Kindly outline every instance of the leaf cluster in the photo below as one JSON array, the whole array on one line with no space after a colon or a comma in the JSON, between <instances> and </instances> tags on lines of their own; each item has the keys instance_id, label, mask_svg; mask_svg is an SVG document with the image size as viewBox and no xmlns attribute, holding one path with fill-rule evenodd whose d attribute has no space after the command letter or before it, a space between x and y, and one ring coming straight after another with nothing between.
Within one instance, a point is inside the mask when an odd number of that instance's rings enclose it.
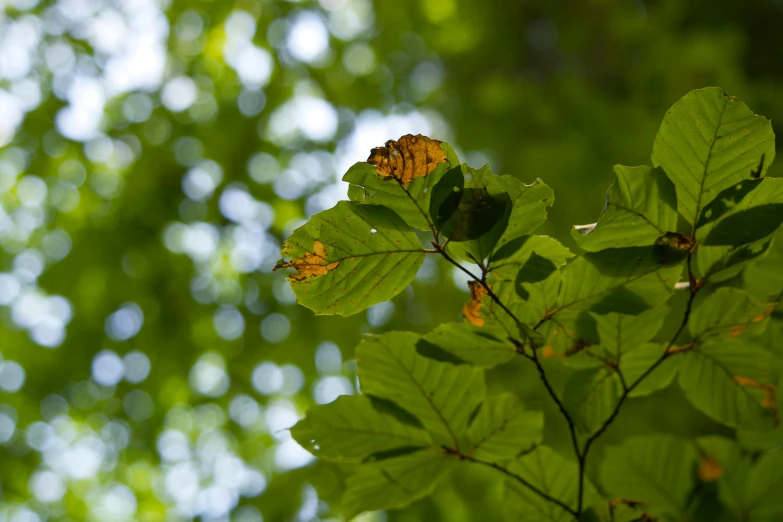
<instances>
[{"instance_id":1,"label":"leaf cluster","mask_svg":"<svg viewBox=\"0 0 783 522\"><path fill-rule=\"evenodd\" d=\"M345 173L350 199L316 215L288 238L279 267L297 269L289 280L300 303L318 313L351 315L397 295L410 284L427 255L439 256L470 276L471 299L462 307L464 322L444 324L424 335L396 331L366 338L356 350L361 394L313 408L291 433L315 456L356 468L347 482L341 508L349 518L363 511L401 507L430 493L440 479L458 466L481 466L495 470L505 485L504 507L510 519L553 521L582 520L692 520L703 507L705 484L717 483L717 495L730 520L771 521L783 518L783 500L768 493L781 474L780 453L759 454L783 441L779 420L783 320L779 311L781 254L774 241L783 219L783 180L764 176L776 153L771 123L717 87L689 92L668 111L655 138L649 166L617 167L598 223L574 227L572 235L583 253L577 256L555 239L535 234L555 198L540 178L530 183L460 163L450 146L422 136L406 136L379 149ZM714 436L688 440L661 433L632 437L608 448L596 471L588 476L587 463L592 445L611 425L623 407L676 382L685 399L711 419L737 432L733 440ZM488 396L484 372L517 358L537 368L542 399L553 401L568 428L572 451L564 455L545 443L543 413L509 391ZM550 372L555 365L568 377L563 387L554 385Z\"/></svg>"}]
</instances>

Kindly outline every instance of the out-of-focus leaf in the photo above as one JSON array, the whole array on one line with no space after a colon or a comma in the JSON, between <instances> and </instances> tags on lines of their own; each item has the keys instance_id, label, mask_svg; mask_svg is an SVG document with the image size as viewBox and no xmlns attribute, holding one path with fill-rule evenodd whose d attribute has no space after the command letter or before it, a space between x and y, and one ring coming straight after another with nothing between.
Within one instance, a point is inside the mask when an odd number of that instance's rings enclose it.
<instances>
[{"instance_id":1,"label":"out-of-focus leaf","mask_svg":"<svg viewBox=\"0 0 783 522\"><path fill-rule=\"evenodd\" d=\"M623 390L621 382L616 370L605 364L603 366L579 371L572 375L566 384L563 396L563 403L571 414L577 425L582 431L589 434L598 428L609 416L615 408Z\"/></svg>"},{"instance_id":2,"label":"out-of-focus leaf","mask_svg":"<svg viewBox=\"0 0 783 522\"><path fill-rule=\"evenodd\" d=\"M431 445L431 439L427 432L398 422L394 417L378 411L367 396L341 396L332 403L314 407L308 410L307 416L293 427L291 431L293 437L310 452L321 458L343 461L360 461L374 454L400 448L417 446L422 447Z\"/></svg>"},{"instance_id":3,"label":"out-of-focus leaf","mask_svg":"<svg viewBox=\"0 0 783 522\"><path fill-rule=\"evenodd\" d=\"M414 278L426 255L414 231L392 211L384 207L350 202L339 202L336 207L314 215L307 224L295 230L286 243L282 254L291 261L278 263L277 268L295 268L298 273L290 275L289 279L299 302L319 314L331 314L350 315L387 300L401 292Z\"/></svg>"},{"instance_id":4,"label":"out-of-focus leaf","mask_svg":"<svg viewBox=\"0 0 783 522\"><path fill-rule=\"evenodd\" d=\"M666 347L664 343L644 343L623 354L619 364L620 369L629 387L638 379L654 364L661 358ZM678 363L676 355L665 360L643 379L629 394L632 397L644 396L667 387L674 379L677 373Z\"/></svg>"},{"instance_id":5,"label":"out-of-focus leaf","mask_svg":"<svg viewBox=\"0 0 783 522\"><path fill-rule=\"evenodd\" d=\"M677 355L679 384L692 404L717 421L732 427L741 427L751 430L773 429L777 422L777 406L775 398L775 385L778 381L780 365L769 353L757 346L739 339L721 338L698 344L696 348Z\"/></svg>"},{"instance_id":6,"label":"out-of-focus leaf","mask_svg":"<svg viewBox=\"0 0 783 522\"><path fill-rule=\"evenodd\" d=\"M745 333L758 333L759 329L758 324L763 322L774 309L775 304L759 302L743 290L730 287L722 287L695 304L689 320L688 327L692 337L701 339L737 337Z\"/></svg>"},{"instance_id":7,"label":"out-of-focus leaf","mask_svg":"<svg viewBox=\"0 0 783 522\"><path fill-rule=\"evenodd\" d=\"M417 344L418 354L433 358L437 350L441 350L469 364L482 367L492 367L510 360L515 356L514 347L507 339L507 334L503 329L496 326L487 325L479 328L465 323L448 323L439 326L431 332L423 336Z\"/></svg>"},{"instance_id":8,"label":"out-of-focus leaf","mask_svg":"<svg viewBox=\"0 0 783 522\"><path fill-rule=\"evenodd\" d=\"M464 446L465 452L477 459L485 461L496 462L512 459L541 441L543 425L543 413L526 409L523 403L514 395L506 393L501 395L487 398L481 405L478 413L473 420L467 433L467 440Z\"/></svg>"},{"instance_id":9,"label":"out-of-focus leaf","mask_svg":"<svg viewBox=\"0 0 783 522\"><path fill-rule=\"evenodd\" d=\"M607 194L606 204L597 224L586 233L582 233L578 228L572 229L572 235L581 248L588 251L596 251L608 248L616 248L651 245L668 232L676 231L677 217L677 208L674 187L662 170L647 166L631 167L618 165L614 167L616 177Z\"/></svg>"},{"instance_id":10,"label":"out-of-focus leaf","mask_svg":"<svg viewBox=\"0 0 783 522\"><path fill-rule=\"evenodd\" d=\"M547 446L539 446L533 451L515 459L508 467L509 471L522 478L532 485L575 510L577 506L578 484L578 467L575 462L567 460ZM511 478L506 479L505 509L509 520L526 520L545 522L569 522L573 520L573 516L560 506L537 495L519 482ZM586 506L594 501L597 494L589 479L585 478L584 501Z\"/></svg>"},{"instance_id":11,"label":"out-of-focus leaf","mask_svg":"<svg viewBox=\"0 0 783 522\"><path fill-rule=\"evenodd\" d=\"M687 441L668 435L648 435L629 439L619 446L608 448L600 467L600 482L613 498L626 498L649 502L645 507L645 511L657 516L672 516L679 520L685 515L694 481L694 469L697 462L697 453Z\"/></svg>"},{"instance_id":12,"label":"out-of-focus leaf","mask_svg":"<svg viewBox=\"0 0 783 522\"><path fill-rule=\"evenodd\" d=\"M711 459L719 471L717 478L721 502L727 506L738 519L756 522L772 522L783 518L783 499L779 493L780 487L783 482L783 452L776 451L761 455L755 462L747 455L743 454L740 447L733 441L719 437L706 437L698 440L697 444L704 453L704 457Z\"/></svg>"},{"instance_id":13,"label":"out-of-focus leaf","mask_svg":"<svg viewBox=\"0 0 783 522\"><path fill-rule=\"evenodd\" d=\"M378 336L366 337L357 349L358 372L362 392L393 401L417 417L428 431L432 433L436 443L454 447L458 444L459 436L466 430L469 418L484 396L485 389L482 370L466 365L457 365L441 362L419 355L416 346L421 337L415 334L402 332L393 332Z\"/></svg>"},{"instance_id":14,"label":"out-of-focus leaf","mask_svg":"<svg viewBox=\"0 0 783 522\"><path fill-rule=\"evenodd\" d=\"M723 190L745 179L763 176L775 156L774 136L770 122L766 118L753 114L741 100L727 94L716 86L692 91L679 100L666 114L654 142L652 157L653 165L662 167L675 186L679 211L689 223L695 224L700 212Z\"/></svg>"},{"instance_id":15,"label":"out-of-focus leaf","mask_svg":"<svg viewBox=\"0 0 783 522\"><path fill-rule=\"evenodd\" d=\"M456 464L455 460L438 450L422 450L408 455L381 460L360 466L357 472L347 480L347 487L342 499L342 509L349 520L363 511L400 508L431 493L439 479L450 472Z\"/></svg>"}]
</instances>

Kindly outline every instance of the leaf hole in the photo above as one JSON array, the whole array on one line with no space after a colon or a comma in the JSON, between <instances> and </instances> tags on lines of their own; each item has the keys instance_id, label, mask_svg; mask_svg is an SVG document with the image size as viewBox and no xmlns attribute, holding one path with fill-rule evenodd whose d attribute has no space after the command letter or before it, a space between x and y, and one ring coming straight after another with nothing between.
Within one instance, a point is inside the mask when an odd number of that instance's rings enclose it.
<instances>
[{"instance_id":1,"label":"leaf hole","mask_svg":"<svg viewBox=\"0 0 783 522\"><path fill-rule=\"evenodd\" d=\"M374 228L371 228L370 232L374 234L375 233L378 231Z\"/></svg>"},{"instance_id":2,"label":"leaf hole","mask_svg":"<svg viewBox=\"0 0 783 522\"><path fill-rule=\"evenodd\" d=\"M466 174L465 176L465 180L467 181L471 181L472 177L472 175L470 174Z\"/></svg>"}]
</instances>

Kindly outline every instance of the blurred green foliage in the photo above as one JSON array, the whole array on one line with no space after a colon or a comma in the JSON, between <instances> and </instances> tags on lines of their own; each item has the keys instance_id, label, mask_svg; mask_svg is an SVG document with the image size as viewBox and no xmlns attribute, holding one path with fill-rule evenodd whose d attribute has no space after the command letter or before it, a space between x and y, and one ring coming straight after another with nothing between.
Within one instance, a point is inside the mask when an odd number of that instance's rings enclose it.
<instances>
[{"instance_id":1,"label":"blurred green foliage","mask_svg":"<svg viewBox=\"0 0 783 522\"><path fill-rule=\"evenodd\" d=\"M410 291L353 318L317 317L294 302L282 275L270 273L283 239L310 214L333 205L348 189L338 181L346 168L386 140L417 131L453 143L468 164L514 175L527 183L541 176L557 197L543 231L571 246L570 225L594 221L616 164L645 164L663 112L690 89L717 84L772 120L779 136L783 119L783 47L778 44L783 8L779 0L712 2L587 0L562 2L486 0L336 0L304 1L6 0L0 22L0 520L236 520L242 522L333 519L328 503L340 494L343 477L292 445L286 430L312 404L355 390L353 351L363 333L402 329L424 332L459 317L455 308L440 305L465 300L464 281L446 265L425 264ZM457 473L430 498L399 512L367 516L369 520L499 520L500 491L480 473ZM686 404L669 407L678 394L675 385L624 410L595 451L628 434L658 430L680 435L725 434L725 430ZM524 400L536 393L532 372L513 363L488 372L489 393L512 386ZM554 448L567 448L566 432L546 405L545 438ZM780 176L780 161L768 173Z\"/></svg>"}]
</instances>

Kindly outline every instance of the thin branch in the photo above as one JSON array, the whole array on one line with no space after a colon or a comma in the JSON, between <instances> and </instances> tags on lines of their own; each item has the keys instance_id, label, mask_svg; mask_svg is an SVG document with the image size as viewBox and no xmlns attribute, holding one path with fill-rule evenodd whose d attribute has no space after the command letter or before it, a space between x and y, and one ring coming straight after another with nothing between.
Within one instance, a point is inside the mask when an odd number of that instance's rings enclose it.
<instances>
[{"instance_id":1,"label":"thin branch","mask_svg":"<svg viewBox=\"0 0 783 522\"><path fill-rule=\"evenodd\" d=\"M517 352L524 356L533 362L539 374L541 380L550 396L567 422L573 447L577 457L580 458L580 450L575 422L554 390L541 363L535 346L531 340L531 350L532 355L528 355L518 348ZM479 278L463 267L447 254L444 248L437 243L433 243L433 246L438 249L445 259L467 274L474 280L481 284L496 304L500 307L518 324L523 324L516 316L500 299L492 290L490 286L483 277ZM579 497L581 503L581 493Z\"/></svg>"},{"instance_id":2,"label":"thin branch","mask_svg":"<svg viewBox=\"0 0 783 522\"><path fill-rule=\"evenodd\" d=\"M545 500L556 505L578 519L578 513L572 508L563 502L555 498L538 488L522 477L514 473L508 469L496 463L478 459L472 456L453 449L444 447L444 451L455 456L460 459L489 467L498 471L521 484Z\"/></svg>"},{"instance_id":3,"label":"thin branch","mask_svg":"<svg viewBox=\"0 0 783 522\"><path fill-rule=\"evenodd\" d=\"M702 286L694 277L691 264L692 252L688 253L687 264L689 283L688 287L690 292L683 318L678 328L659 358L630 385L625 389L612 412L599 428L588 437L582 451L578 455L580 472L578 494L577 513L581 515L583 504L584 471L589 450L596 439L607 430L617 417L622 406L634 389L660 365L668 358L686 350L672 350L674 344L687 325L689 319L696 294Z\"/></svg>"}]
</instances>

